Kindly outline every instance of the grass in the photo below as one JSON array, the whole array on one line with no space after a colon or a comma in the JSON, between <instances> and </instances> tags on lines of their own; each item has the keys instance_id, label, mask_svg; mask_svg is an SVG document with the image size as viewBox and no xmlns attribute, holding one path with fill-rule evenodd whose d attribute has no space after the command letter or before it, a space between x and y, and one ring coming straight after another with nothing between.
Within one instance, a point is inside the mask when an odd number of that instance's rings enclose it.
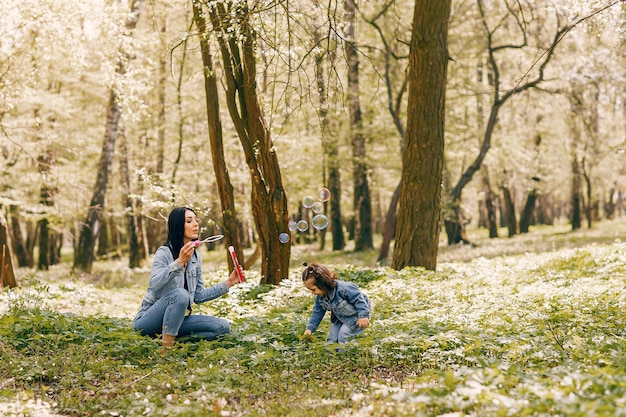
<instances>
[{"instance_id":1,"label":"grass","mask_svg":"<svg viewBox=\"0 0 626 417\"><path fill-rule=\"evenodd\" d=\"M0 415L130 416L434 416L626 416L626 344L625 285L626 245L618 239L626 234L626 221L598 223L593 230L566 233L566 226L533 229L528 235L489 240L481 230L469 233L474 246L442 247L437 272L414 268L397 271L376 265L377 251L356 254L346 251L339 254L302 247L308 258L333 265L344 279L359 283L374 304L372 327L338 353L323 341L329 318L311 341L301 338L313 300L299 281L299 258L289 278L274 288L258 285L258 271L249 270L247 283L233 288L230 294L199 307L198 311L229 318L233 332L221 341L177 344L176 348L163 355L157 341L132 332L132 319L145 290L149 268L130 271L121 263L100 263L92 275L71 275L68 265L59 265L46 272L21 271L20 289L0 292ZM205 278L211 283L225 278L223 253L205 253Z\"/></svg>"}]
</instances>

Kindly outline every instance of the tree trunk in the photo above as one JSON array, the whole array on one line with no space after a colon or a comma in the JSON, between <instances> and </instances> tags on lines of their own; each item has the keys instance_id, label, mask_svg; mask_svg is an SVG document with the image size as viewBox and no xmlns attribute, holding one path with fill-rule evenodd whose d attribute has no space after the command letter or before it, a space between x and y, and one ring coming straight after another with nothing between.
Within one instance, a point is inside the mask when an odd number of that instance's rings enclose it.
<instances>
[{"instance_id":1,"label":"tree trunk","mask_svg":"<svg viewBox=\"0 0 626 417\"><path fill-rule=\"evenodd\" d=\"M587 220L589 230L592 226L592 222L596 216L594 216L594 206L592 190L591 176L587 170L585 165L583 162L582 166L583 170L582 174L585 181L586 186L587 204L585 209Z\"/></svg>"},{"instance_id":2,"label":"tree trunk","mask_svg":"<svg viewBox=\"0 0 626 417\"><path fill-rule=\"evenodd\" d=\"M508 231L508 237L514 237L517 233L517 222L516 218L515 205L509 188L505 186L502 187L504 205L504 209L506 224Z\"/></svg>"},{"instance_id":3,"label":"tree trunk","mask_svg":"<svg viewBox=\"0 0 626 417\"><path fill-rule=\"evenodd\" d=\"M11 247L10 243L8 225L3 213L0 210L0 287L7 287L12 288L17 287L17 283L14 270L11 252Z\"/></svg>"},{"instance_id":4,"label":"tree trunk","mask_svg":"<svg viewBox=\"0 0 626 417\"><path fill-rule=\"evenodd\" d=\"M96 254L98 258L102 259L106 259L110 251L109 229L110 223L110 219L107 215L103 215L100 220L101 223L100 230L97 237L97 247Z\"/></svg>"},{"instance_id":5,"label":"tree trunk","mask_svg":"<svg viewBox=\"0 0 626 417\"><path fill-rule=\"evenodd\" d=\"M222 225L226 246L234 246L238 257L242 265L245 265L242 243L239 232L239 224L235 204L233 187L229 175L224 156L223 135L220 112L218 87L211 50L208 41L208 32L201 5L193 0L194 20L201 36L200 46L204 68L204 82L210 145L214 170L222 212ZM231 271L234 267L231 257L226 252L225 255Z\"/></svg>"},{"instance_id":6,"label":"tree trunk","mask_svg":"<svg viewBox=\"0 0 626 417\"><path fill-rule=\"evenodd\" d=\"M42 184L40 190L40 203L45 207L53 207L55 196L58 190L54 187L49 185L49 173L55 163L55 157L53 149L46 149L37 159L37 164L39 172L42 178ZM49 231L49 213L46 211L43 218L39 222L38 226L39 234L39 249L38 270L48 270L51 264L51 242L54 242L53 232Z\"/></svg>"},{"instance_id":7,"label":"tree trunk","mask_svg":"<svg viewBox=\"0 0 626 417\"><path fill-rule=\"evenodd\" d=\"M86 272L91 272L94 259L94 248L101 224L102 212L105 207L105 198L109 175L111 167L121 112L115 87L112 87L110 93L106 119L107 119L101 157L99 162L95 187L88 209L87 217L80 227L79 239L74 261L74 268ZM129 37L136 26L139 17L143 0L134 0L131 5L131 10L125 25ZM126 73L129 56L125 53L125 58L117 61L116 74L121 77Z\"/></svg>"},{"instance_id":8,"label":"tree trunk","mask_svg":"<svg viewBox=\"0 0 626 417\"><path fill-rule=\"evenodd\" d=\"M387 8L391 7L392 3L386 3L384 9L371 20L365 20L372 26L373 26L381 38L385 53L385 67L384 76L387 94L387 105L388 109L400 138L400 157L404 156L405 138L406 132L402 121L402 117L400 109L403 102L403 96L407 89L408 78L405 74L401 81L402 85L394 98L393 80L398 78L392 75L392 69L391 60L397 56L392 47L392 43L388 42L381 27L377 22L378 18L383 17ZM388 256L391 242L395 237L395 230L397 223L397 208L400 197L401 183L399 183L394 191L390 204L388 208L383 227L383 238L377 262L381 264L385 263Z\"/></svg>"},{"instance_id":9,"label":"tree trunk","mask_svg":"<svg viewBox=\"0 0 626 417\"><path fill-rule=\"evenodd\" d=\"M347 96L350 119L353 163L354 196L353 200L355 225L355 252L373 248L372 223L372 213L370 193L367 172L365 141L363 133L362 118L359 94L359 61L356 43L356 6L354 0L345 0L345 45L348 68L348 79Z\"/></svg>"},{"instance_id":10,"label":"tree trunk","mask_svg":"<svg viewBox=\"0 0 626 417\"><path fill-rule=\"evenodd\" d=\"M12 204L9 208L11 235L11 240L12 250L17 259L18 267L33 267L34 263L32 252L28 250L27 240L24 238L20 224L20 217L18 213L18 206Z\"/></svg>"},{"instance_id":11,"label":"tree trunk","mask_svg":"<svg viewBox=\"0 0 626 417\"><path fill-rule=\"evenodd\" d=\"M520 217L519 228L520 233L529 233L529 227L533 221L533 217L536 199L537 199L537 189L532 189L529 193L527 197L526 202L523 209Z\"/></svg>"},{"instance_id":12,"label":"tree trunk","mask_svg":"<svg viewBox=\"0 0 626 417\"><path fill-rule=\"evenodd\" d=\"M487 166L484 164L482 165L483 175L483 190L485 195L485 199L486 219L486 225L489 231L489 238L498 238L498 228L496 216L496 205L494 201L495 197L490 185L489 174Z\"/></svg>"},{"instance_id":13,"label":"tree trunk","mask_svg":"<svg viewBox=\"0 0 626 417\"><path fill-rule=\"evenodd\" d=\"M255 49L257 36L245 4L238 3L233 10L227 10L224 3L218 2L208 9L208 13L222 54L222 62L225 73L226 91L226 99L230 115L244 151L252 182L251 201L251 208L261 248L261 283L276 284L288 277L290 246L279 242L279 234L288 230L288 217L287 198L282 182L279 164L271 138L271 132L266 123L257 94ZM206 32L201 36L207 36Z\"/></svg>"},{"instance_id":14,"label":"tree trunk","mask_svg":"<svg viewBox=\"0 0 626 417\"><path fill-rule=\"evenodd\" d=\"M443 167L446 81L448 57L447 46L447 34L451 3L451 0L434 3L427 0L416 0L414 9L411 44L411 51L409 57L409 92L407 108L407 132L403 163L396 241L394 251L392 267L397 270L410 266L421 266L430 270L436 269L439 240L441 209L441 188Z\"/></svg>"},{"instance_id":15,"label":"tree trunk","mask_svg":"<svg viewBox=\"0 0 626 417\"><path fill-rule=\"evenodd\" d=\"M328 170L328 179L325 174L323 184L329 189L331 196L330 202L324 203L324 208L330 207L329 218L330 228L332 236L332 247L334 251L343 250L345 246L345 239L342 226L341 211L341 184L338 157L338 147L337 138L332 132L329 127L330 121L327 116L328 108L328 97L324 73L324 58L327 54L325 53L318 53L315 58L315 65L316 83L319 95L319 115L320 119L323 148L325 160L324 175ZM321 232L321 239L320 250L324 250L325 236L326 228ZM321 37L319 33L315 31L316 43L320 41Z\"/></svg>"},{"instance_id":16,"label":"tree trunk","mask_svg":"<svg viewBox=\"0 0 626 417\"><path fill-rule=\"evenodd\" d=\"M399 200L400 200L401 184L399 184L395 189L390 202L383 228L383 238L377 261L380 265L384 264L389 255L390 243L395 238L397 221L397 208Z\"/></svg>"},{"instance_id":17,"label":"tree trunk","mask_svg":"<svg viewBox=\"0 0 626 417\"><path fill-rule=\"evenodd\" d=\"M128 154L125 131L122 126L119 137L119 153L120 179L122 191L122 203L125 208L126 216L126 226L129 262L129 268L141 268L143 259L140 248L139 229L137 221L139 217L135 208L134 200L132 196L131 185L128 161Z\"/></svg>"}]
</instances>

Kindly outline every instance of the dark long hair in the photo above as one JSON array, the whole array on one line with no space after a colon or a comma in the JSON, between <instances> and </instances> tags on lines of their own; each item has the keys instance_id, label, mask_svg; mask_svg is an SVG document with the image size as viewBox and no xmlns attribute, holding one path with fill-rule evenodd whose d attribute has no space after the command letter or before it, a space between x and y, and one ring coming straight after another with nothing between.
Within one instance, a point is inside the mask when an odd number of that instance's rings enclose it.
<instances>
[{"instance_id":1,"label":"dark long hair","mask_svg":"<svg viewBox=\"0 0 626 417\"><path fill-rule=\"evenodd\" d=\"M193 209L186 207L177 207L172 210L168 218L168 237L165 245L169 247L174 259L178 258L183 245L185 222L185 214L187 210L191 211L195 214Z\"/></svg>"}]
</instances>

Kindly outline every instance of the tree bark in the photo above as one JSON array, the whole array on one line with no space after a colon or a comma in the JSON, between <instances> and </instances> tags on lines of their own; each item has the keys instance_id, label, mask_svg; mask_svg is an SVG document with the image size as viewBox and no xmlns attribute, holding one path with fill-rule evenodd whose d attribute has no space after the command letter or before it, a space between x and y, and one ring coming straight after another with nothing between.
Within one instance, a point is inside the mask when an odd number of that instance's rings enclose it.
<instances>
[{"instance_id":1,"label":"tree bark","mask_svg":"<svg viewBox=\"0 0 626 417\"><path fill-rule=\"evenodd\" d=\"M316 54L315 59L315 64L316 84L318 89L319 99L319 114L324 155L325 157L324 177L323 182L330 192L331 198L328 202L324 204L325 209L330 206L329 216L329 220L332 237L332 248L334 251L343 250L345 246L345 239L342 226L341 211L341 182L338 158L338 145L336 137L329 128L330 122L328 118L328 94L324 74L324 57L328 55L325 52ZM321 237L320 250L324 250L326 229L321 231ZM320 34L316 30L315 35L316 43L319 43L321 38ZM326 178L326 169L328 172L328 178Z\"/></svg>"},{"instance_id":2,"label":"tree bark","mask_svg":"<svg viewBox=\"0 0 626 417\"><path fill-rule=\"evenodd\" d=\"M143 259L140 248L139 230L138 223L138 217L131 191L131 185L128 161L128 152L126 144L126 137L124 129L121 127L119 138L119 151L120 179L122 190L122 203L125 208L126 216L125 215L128 248L129 268L141 268Z\"/></svg>"},{"instance_id":3,"label":"tree bark","mask_svg":"<svg viewBox=\"0 0 626 417\"><path fill-rule=\"evenodd\" d=\"M350 119L353 165L354 196L353 200L355 227L354 233L355 251L361 251L373 248L372 223L372 213L370 193L367 172L365 141L363 131L359 92L359 61L356 43L356 6L354 0L345 0L345 45L348 68L348 103Z\"/></svg>"},{"instance_id":4,"label":"tree bark","mask_svg":"<svg viewBox=\"0 0 626 417\"><path fill-rule=\"evenodd\" d=\"M407 110L407 132L403 163L396 242L394 250L392 267L398 270L408 266L421 266L430 270L436 269L439 240L441 209L441 188L443 167L446 81L448 60L447 37L451 0L434 3L427 0L417 0L415 4L409 62L409 92Z\"/></svg>"},{"instance_id":5,"label":"tree bark","mask_svg":"<svg viewBox=\"0 0 626 417\"><path fill-rule=\"evenodd\" d=\"M18 286L15 275L13 264L9 234L7 222L2 211L0 211L0 287L6 287L13 288Z\"/></svg>"},{"instance_id":6,"label":"tree bark","mask_svg":"<svg viewBox=\"0 0 626 417\"><path fill-rule=\"evenodd\" d=\"M390 202L383 228L383 238L377 261L380 264L384 264L389 255L390 243L395 238L397 222L397 210L399 199L400 201L401 184L399 184L395 189Z\"/></svg>"},{"instance_id":7,"label":"tree bark","mask_svg":"<svg viewBox=\"0 0 626 417\"><path fill-rule=\"evenodd\" d=\"M28 237L25 239L22 233L22 230L20 226L20 217L18 213L18 206L12 204L9 208L11 239L10 239L13 252L17 259L18 267L33 267L34 263L32 249L28 247Z\"/></svg>"},{"instance_id":8,"label":"tree bark","mask_svg":"<svg viewBox=\"0 0 626 417\"><path fill-rule=\"evenodd\" d=\"M502 187L504 205L504 209L507 229L508 229L508 237L514 237L517 233L517 222L516 218L515 205L509 188L505 186Z\"/></svg>"},{"instance_id":9,"label":"tree bark","mask_svg":"<svg viewBox=\"0 0 626 417\"><path fill-rule=\"evenodd\" d=\"M537 189L532 189L529 193L526 200L524 207L520 216L519 229L519 233L529 233L529 227L531 224L533 219L535 204L537 197Z\"/></svg>"},{"instance_id":10,"label":"tree bark","mask_svg":"<svg viewBox=\"0 0 626 417\"><path fill-rule=\"evenodd\" d=\"M495 197L490 184L488 168L485 164L482 165L483 173L483 189L485 196L485 207L487 215L486 218L486 225L489 231L489 238L498 238L498 228L496 216L496 205L494 201Z\"/></svg>"}]
</instances>

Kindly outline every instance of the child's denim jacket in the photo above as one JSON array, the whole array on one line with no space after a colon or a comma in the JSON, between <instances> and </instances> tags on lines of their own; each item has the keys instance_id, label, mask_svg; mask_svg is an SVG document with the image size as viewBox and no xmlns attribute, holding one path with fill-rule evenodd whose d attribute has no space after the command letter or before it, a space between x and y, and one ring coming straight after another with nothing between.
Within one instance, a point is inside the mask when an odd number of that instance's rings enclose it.
<instances>
[{"instance_id":1,"label":"child's denim jacket","mask_svg":"<svg viewBox=\"0 0 626 417\"><path fill-rule=\"evenodd\" d=\"M316 296L311 315L306 328L312 332L316 330L327 311L331 311L331 322L334 323L340 322L347 325L353 330L358 330L357 320L361 318L369 318L370 314L370 302L367 296L354 283L337 280L337 285L332 291L329 297L323 296Z\"/></svg>"},{"instance_id":2,"label":"child's denim jacket","mask_svg":"<svg viewBox=\"0 0 626 417\"><path fill-rule=\"evenodd\" d=\"M195 252L187 264L186 274L184 268L175 260L168 246L161 246L156 251L153 263L148 289L143 299L141 307L136 316L135 320L141 317L147 309L153 305L159 299L171 291L177 288L184 288L184 280L187 279L187 287L190 294L190 308L194 303L199 304L203 302L217 298L229 291L225 282L222 282L209 288L205 288L202 276L202 266L201 257Z\"/></svg>"}]
</instances>

